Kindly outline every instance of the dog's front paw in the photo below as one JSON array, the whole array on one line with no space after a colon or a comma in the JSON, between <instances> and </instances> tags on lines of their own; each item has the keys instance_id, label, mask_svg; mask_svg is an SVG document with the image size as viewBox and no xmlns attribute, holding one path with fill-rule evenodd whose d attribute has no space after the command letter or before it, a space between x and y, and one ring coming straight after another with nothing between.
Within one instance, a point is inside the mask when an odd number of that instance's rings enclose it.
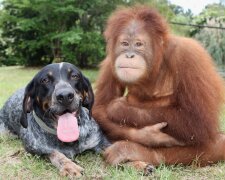
<instances>
[{"instance_id":1,"label":"dog's front paw","mask_svg":"<svg viewBox=\"0 0 225 180\"><path fill-rule=\"evenodd\" d=\"M125 144L124 141L119 141L115 143L108 147L103 154L104 157L106 162L112 165L119 165L121 163L127 162L129 160L128 157L129 151L126 146L126 142Z\"/></svg>"},{"instance_id":2,"label":"dog's front paw","mask_svg":"<svg viewBox=\"0 0 225 180\"><path fill-rule=\"evenodd\" d=\"M83 170L84 172L83 168L76 164L70 159L68 159L65 155L61 153L56 150L54 150L49 156L49 158L53 165L59 169L60 173L60 175L65 176L74 177L78 177L82 176Z\"/></svg>"},{"instance_id":3,"label":"dog's front paw","mask_svg":"<svg viewBox=\"0 0 225 180\"><path fill-rule=\"evenodd\" d=\"M62 166L60 170L60 174L61 176L76 177L81 177L83 173L84 169L78 165L71 161L72 162L68 162L63 165Z\"/></svg>"}]
</instances>

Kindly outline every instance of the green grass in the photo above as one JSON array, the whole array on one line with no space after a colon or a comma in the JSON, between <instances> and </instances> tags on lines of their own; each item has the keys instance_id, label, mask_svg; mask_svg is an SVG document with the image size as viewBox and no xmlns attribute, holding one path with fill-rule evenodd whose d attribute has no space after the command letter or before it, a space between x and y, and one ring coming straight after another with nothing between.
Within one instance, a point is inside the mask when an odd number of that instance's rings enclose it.
<instances>
[{"instance_id":1,"label":"green grass","mask_svg":"<svg viewBox=\"0 0 225 180\"><path fill-rule=\"evenodd\" d=\"M109 166L105 164L101 156L101 155L90 152L86 152L74 158L81 166L85 168L85 175L80 179L116 179L120 180L125 179L134 180L138 179L142 180L146 179L175 180L179 179L188 180L193 180L207 179L211 180L218 179L225 179L225 163L219 163L210 167L198 168L192 166L188 167L178 166L160 166L152 176L146 177L133 169L128 167L122 169ZM21 141L15 137L10 135L0 136L0 179L41 179L67 179L59 176L56 168L52 166L47 159L37 156L33 156L24 151ZM25 86L39 69L26 68L20 67L0 67L0 108L9 96L17 89ZM93 83L98 73L97 70L83 70L84 73L91 81ZM225 110L221 119L222 130L225 130Z\"/></svg>"}]
</instances>

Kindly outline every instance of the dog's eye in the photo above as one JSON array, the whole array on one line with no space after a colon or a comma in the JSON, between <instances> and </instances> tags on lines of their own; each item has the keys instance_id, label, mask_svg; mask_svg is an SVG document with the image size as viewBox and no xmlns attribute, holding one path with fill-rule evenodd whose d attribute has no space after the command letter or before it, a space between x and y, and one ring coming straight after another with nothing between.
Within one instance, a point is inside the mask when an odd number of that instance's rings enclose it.
<instances>
[{"instance_id":1,"label":"dog's eye","mask_svg":"<svg viewBox=\"0 0 225 180\"><path fill-rule=\"evenodd\" d=\"M79 76L75 74L71 74L71 79L76 80L80 79L79 78Z\"/></svg>"},{"instance_id":2,"label":"dog's eye","mask_svg":"<svg viewBox=\"0 0 225 180\"><path fill-rule=\"evenodd\" d=\"M42 84L46 84L50 82L49 78L45 77L47 78L43 78L41 81Z\"/></svg>"}]
</instances>

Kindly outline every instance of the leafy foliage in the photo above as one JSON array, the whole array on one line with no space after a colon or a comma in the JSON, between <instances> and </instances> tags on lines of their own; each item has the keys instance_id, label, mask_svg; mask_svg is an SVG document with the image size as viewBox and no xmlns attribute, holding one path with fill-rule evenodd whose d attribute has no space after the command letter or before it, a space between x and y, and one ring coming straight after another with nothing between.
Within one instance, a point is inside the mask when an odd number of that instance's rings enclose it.
<instances>
[{"instance_id":1,"label":"leafy foliage","mask_svg":"<svg viewBox=\"0 0 225 180\"><path fill-rule=\"evenodd\" d=\"M193 28L191 34L202 43L219 65L225 64L225 53L224 55L225 49L225 30L223 29L197 28ZM221 4L213 4L206 6L206 7L198 17L196 17L195 22L196 23L204 25L220 27L225 27L225 5Z\"/></svg>"},{"instance_id":2,"label":"leafy foliage","mask_svg":"<svg viewBox=\"0 0 225 180\"><path fill-rule=\"evenodd\" d=\"M37 1L33 0L3 0L3 10L1 11L0 24L2 31L2 37L7 47L0 47L3 51L1 53L2 57L6 57L0 61L5 64L18 63L32 66L46 64L53 62L67 61L72 62L82 67L94 64L104 56L104 42L101 33L103 30L103 23L110 12L115 8L115 4L123 3L123 1L109 1L91 0L87 1L73 0L66 0L62 1L58 0L41 0Z\"/></svg>"},{"instance_id":3,"label":"leafy foliage","mask_svg":"<svg viewBox=\"0 0 225 180\"><path fill-rule=\"evenodd\" d=\"M178 6L172 4L171 6L170 4L170 6L173 11L175 15L171 20L173 22L187 24L191 24L191 21L192 23L194 17L190 9L188 11L184 11L184 9L182 7ZM172 23L172 29L174 33L179 35L186 36L190 36L190 28L191 30L190 26L174 25Z\"/></svg>"}]
</instances>

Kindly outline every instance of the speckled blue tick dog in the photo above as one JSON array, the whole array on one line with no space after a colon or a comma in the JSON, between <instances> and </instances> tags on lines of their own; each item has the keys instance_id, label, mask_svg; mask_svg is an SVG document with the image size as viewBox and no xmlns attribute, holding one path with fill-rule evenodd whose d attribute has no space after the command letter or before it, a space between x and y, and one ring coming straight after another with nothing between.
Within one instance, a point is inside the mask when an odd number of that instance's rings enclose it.
<instances>
[{"instance_id":1,"label":"speckled blue tick dog","mask_svg":"<svg viewBox=\"0 0 225 180\"><path fill-rule=\"evenodd\" d=\"M81 176L83 169L69 158L88 149L99 151L109 144L103 135L95 121L91 116L91 110L94 100L94 95L90 83L74 65L67 63L61 63L59 64L53 64L45 66L33 79L27 86L25 89L18 90L15 94L11 96L0 111L0 126L7 128L22 139L25 149L32 154L44 155L48 156L53 165L57 167L62 175L77 176Z\"/></svg>"}]
</instances>

